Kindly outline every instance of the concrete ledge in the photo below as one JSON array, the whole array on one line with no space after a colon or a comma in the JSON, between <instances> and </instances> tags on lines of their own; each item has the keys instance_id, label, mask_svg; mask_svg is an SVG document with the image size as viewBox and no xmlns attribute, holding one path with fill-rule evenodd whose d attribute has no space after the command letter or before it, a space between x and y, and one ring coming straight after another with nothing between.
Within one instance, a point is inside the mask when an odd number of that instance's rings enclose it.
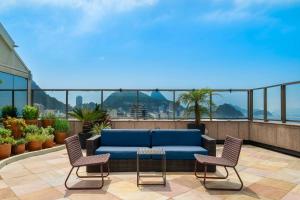
<instances>
[{"instance_id":1,"label":"concrete ledge","mask_svg":"<svg viewBox=\"0 0 300 200\"><path fill-rule=\"evenodd\" d=\"M65 149L65 145L60 145L58 146L46 149L44 149L37 151L28 152L21 154L10 157L0 161L0 169L1 169L5 166L11 163L24 159L35 156L43 155L49 153Z\"/></svg>"}]
</instances>

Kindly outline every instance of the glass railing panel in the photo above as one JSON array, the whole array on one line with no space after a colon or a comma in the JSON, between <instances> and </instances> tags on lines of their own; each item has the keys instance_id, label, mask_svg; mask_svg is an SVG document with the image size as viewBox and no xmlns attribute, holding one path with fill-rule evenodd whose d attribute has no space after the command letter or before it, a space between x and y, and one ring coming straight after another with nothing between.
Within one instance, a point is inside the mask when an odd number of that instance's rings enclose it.
<instances>
[{"instance_id":1,"label":"glass railing panel","mask_svg":"<svg viewBox=\"0 0 300 200\"><path fill-rule=\"evenodd\" d=\"M27 91L15 91L14 94L14 105L17 109L18 113L18 116L22 116L22 111L24 106L27 105Z\"/></svg>"},{"instance_id":2,"label":"glass railing panel","mask_svg":"<svg viewBox=\"0 0 300 200\"><path fill-rule=\"evenodd\" d=\"M248 118L248 102L247 104L248 96L248 92L246 91L240 92L242 91L223 91L221 92L213 92L212 95L212 100L213 104L212 109L212 118L217 119L244 119Z\"/></svg>"},{"instance_id":3,"label":"glass railing panel","mask_svg":"<svg viewBox=\"0 0 300 200\"><path fill-rule=\"evenodd\" d=\"M2 108L5 106L9 106L7 105L11 106L12 104L12 91L0 91L0 113L2 116Z\"/></svg>"},{"instance_id":4,"label":"glass railing panel","mask_svg":"<svg viewBox=\"0 0 300 200\"><path fill-rule=\"evenodd\" d=\"M137 114L139 119L173 119L174 107L173 96L173 92L171 91L159 91L155 90L153 91L139 91L138 104L139 102L138 110Z\"/></svg>"},{"instance_id":5,"label":"glass railing panel","mask_svg":"<svg viewBox=\"0 0 300 200\"><path fill-rule=\"evenodd\" d=\"M286 116L287 120L294 121L300 121L300 84L296 84L292 85L287 85L286 88Z\"/></svg>"},{"instance_id":6,"label":"glass railing panel","mask_svg":"<svg viewBox=\"0 0 300 200\"><path fill-rule=\"evenodd\" d=\"M176 105L175 112L175 118L178 119L195 119L195 117L194 110L191 108L189 109L187 104L186 104L181 101L179 101L180 97L184 94L190 92L188 91L175 91L175 101ZM209 118L209 114L205 114L207 113L201 115L202 120L203 119L207 119ZM207 110L209 110L209 106L205 106ZM191 105L192 107L195 105Z\"/></svg>"},{"instance_id":7,"label":"glass railing panel","mask_svg":"<svg viewBox=\"0 0 300 200\"><path fill-rule=\"evenodd\" d=\"M33 93L33 104L39 108L40 112L40 114L42 114L46 112L51 112L55 113L57 117L66 117L66 91L50 91L42 90L44 91L38 90L34 90Z\"/></svg>"},{"instance_id":8,"label":"glass railing panel","mask_svg":"<svg viewBox=\"0 0 300 200\"><path fill-rule=\"evenodd\" d=\"M281 87L279 86L277 87L275 87L267 88L267 119L270 120L281 120Z\"/></svg>"},{"instance_id":9,"label":"glass railing panel","mask_svg":"<svg viewBox=\"0 0 300 200\"><path fill-rule=\"evenodd\" d=\"M99 106L100 104L101 106L101 91L69 91L68 94L68 101L69 111L72 111L72 109L77 108L81 108L94 109L98 103ZM70 119L70 116L69 117Z\"/></svg>"},{"instance_id":10,"label":"glass railing panel","mask_svg":"<svg viewBox=\"0 0 300 200\"><path fill-rule=\"evenodd\" d=\"M263 89L259 89L257 90L253 90L253 119L257 119L262 120L264 119L264 91Z\"/></svg>"},{"instance_id":11,"label":"glass railing panel","mask_svg":"<svg viewBox=\"0 0 300 200\"><path fill-rule=\"evenodd\" d=\"M107 110L111 118L128 119L135 119L137 116L137 109L138 111L137 104L137 91L129 91L124 90L120 91L104 91L103 94L103 108Z\"/></svg>"}]
</instances>

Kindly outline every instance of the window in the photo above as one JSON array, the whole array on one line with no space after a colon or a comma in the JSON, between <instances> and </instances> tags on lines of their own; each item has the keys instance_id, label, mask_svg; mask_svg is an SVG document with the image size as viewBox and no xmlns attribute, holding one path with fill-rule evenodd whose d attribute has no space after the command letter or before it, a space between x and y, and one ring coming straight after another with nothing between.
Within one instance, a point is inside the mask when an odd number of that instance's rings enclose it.
<instances>
[{"instance_id":1,"label":"window","mask_svg":"<svg viewBox=\"0 0 300 200\"><path fill-rule=\"evenodd\" d=\"M14 102L16 109L17 107L18 115L21 116L22 114L22 110L25 105L27 105L27 91L15 91L14 94Z\"/></svg>"},{"instance_id":2,"label":"window","mask_svg":"<svg viewBox=\"0 0 300 200\"><path fill-rule=\"evenodd\" d=\"M12 92L10 91L0 91L0 114L2 114L2 107L9 105L11 106L12 104Z\"/></svg>"},{"instance_id":3,"label":"window","mask_svg":"<svg viewBox=\"0 0 300 200\"><path fill-rule=\"evenodd\" d=\"M0 85L0 89L13 89L13 75L8 74L6 73L0 72L0 79L2 82Z\"/></svg>"},{"instance_id":4,"label":"window","mask_svg":"<svg viewBox=\"0 0 300 200\"><path fill-rule=\"evenodd\" d=\"M24 77L14 76L14 89L27 89L27 79L23 78Z\"/></svg>"}]
</instances>

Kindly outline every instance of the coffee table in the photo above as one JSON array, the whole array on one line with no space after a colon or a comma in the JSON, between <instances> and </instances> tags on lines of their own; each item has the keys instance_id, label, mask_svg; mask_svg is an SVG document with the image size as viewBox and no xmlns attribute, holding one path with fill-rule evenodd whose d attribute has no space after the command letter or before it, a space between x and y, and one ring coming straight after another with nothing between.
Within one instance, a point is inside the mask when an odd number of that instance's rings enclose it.
<instances>
[{"instance_id":1,"label":"coffee table","mask_svg":"<svg viewBox=\"0 0 300 200\"><path fill-rule=\"evenodd\" d=\"M144 185L166 185L166 156L165 152L163 148L159 149L141 148L140 147L137 151L137 186ZM160 157L161 161L161 175L143 175L141 171L140 170L140 162L142 162L142 161L141 157L145 156L143 157L150 156L155 156ZM162 182L154 183L140 183L140 178L143 177L160 177L164 180Z\"/></svg>"}]
</instances>

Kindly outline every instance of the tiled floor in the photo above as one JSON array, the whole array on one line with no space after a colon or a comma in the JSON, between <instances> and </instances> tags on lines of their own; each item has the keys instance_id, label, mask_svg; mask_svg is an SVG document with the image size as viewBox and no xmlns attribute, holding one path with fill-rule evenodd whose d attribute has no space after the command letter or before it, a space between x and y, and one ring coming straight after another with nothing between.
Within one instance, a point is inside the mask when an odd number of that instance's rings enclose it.
<instances>
[{"instance_id":1,"label":"tiled floor","mask_svg":"<svg viewBox=\"0 0 300 200\"><path fill-rule=\"evenodd\" d=\"M136 173L112 173L106 181L102 190L92 191L67 191L64 187L64 180L70 168L65 150L40 156L25 159L9 165L0 170L0 199L32 199L36 200L67 199L107 199L112 200L117 199L140 200L157 199L161 200L168 199L180 200L207 199L287 199L293 200L300 199L300 159L256 147L244 145L242 151L238 168L245 185L244 189L240 192L206 191L199 181L194 177L192 173L167 173L167 187L158 186L136 187ZM98 180L80 181L73 175L70 182L77 185L93 185L101 183ZM211 183L226 186L236 186L237 179L230 169L231 175L230 181ZM221 147L218 147L218 153L221 153ZM223 173L221 168L218 170ZM85 173L83 168L82 173Z\"/></svg>"}]
</instances>

